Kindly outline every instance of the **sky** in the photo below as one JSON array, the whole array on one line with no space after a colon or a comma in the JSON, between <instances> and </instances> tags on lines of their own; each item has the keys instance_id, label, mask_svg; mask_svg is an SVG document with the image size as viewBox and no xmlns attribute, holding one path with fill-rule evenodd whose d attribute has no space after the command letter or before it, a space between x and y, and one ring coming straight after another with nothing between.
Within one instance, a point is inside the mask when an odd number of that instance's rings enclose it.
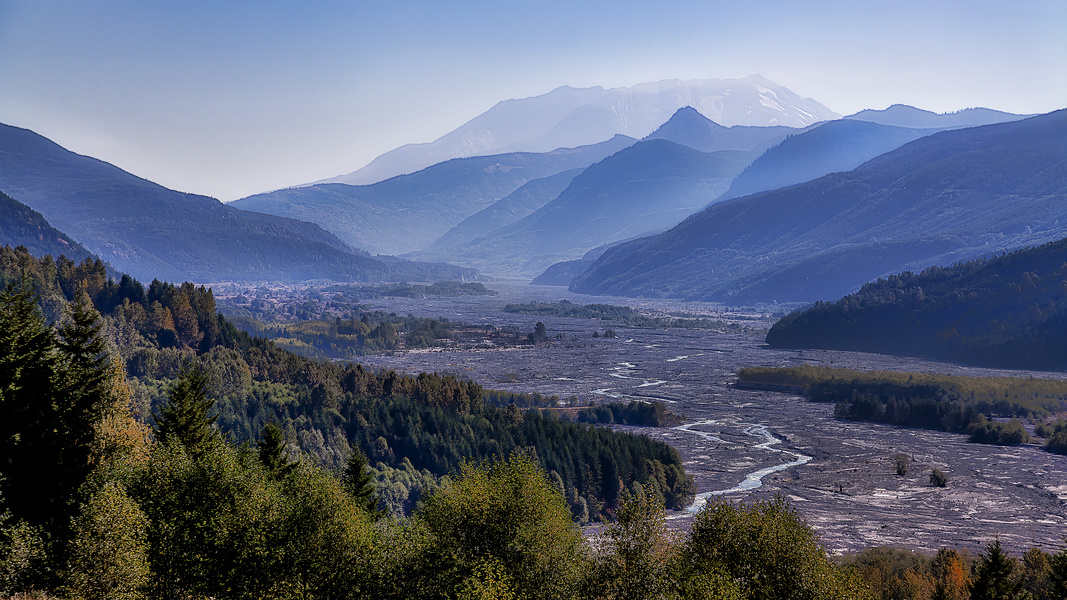
<instances>
[{"instance_id":1,"label":"sky","mask_svg":"<svg viewBox=\"0 0 1067 600\"><path fill-rule=\"evenodd\" d=\"M225 0L0 0L0 122L33 130L76 152L96 157L170 188L229 200L348 173L401 144L433 141L503 100L540 95L562 85L616 87L666 79L736 78L756 73L843 114L902 103L942 113L977 106L1028 114L1067 108L1067 3L1062 0L894 0L723 1L541 0L537 2L385 0Z\"/></svg>"}]
</instances>

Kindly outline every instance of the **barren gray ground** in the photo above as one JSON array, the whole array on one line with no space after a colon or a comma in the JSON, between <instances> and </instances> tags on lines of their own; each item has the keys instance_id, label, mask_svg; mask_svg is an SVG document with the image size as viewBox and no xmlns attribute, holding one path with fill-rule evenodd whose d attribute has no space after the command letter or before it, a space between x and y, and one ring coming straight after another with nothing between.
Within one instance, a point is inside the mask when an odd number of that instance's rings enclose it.
<instances>
[{"instance_id":1,"label":"barren gray ground","mask_svg":"<svg viewBox=\"0 0 1067 600\"><path fill-rule=\"evenodd\" d=\"M669 443L680 451L702 494L761 485L726 494L733 498L766 498L781 492L820 534L829 551L839 553L881 544L930 551L946 545L977 550L995 536L1017 554L1034 545L1050 550L1062 548L1067 529L1067 457L1050 454L1033 445L1005 447L968 443L963 435L832 419L831 405L809 403L797 395L734 388L736 370L743 366L782 366L810 363L856 368L1064 378L1065 374L979 369L915 359L852 352L775 350L764 346L762 335L657 329L627 329L614 325L619 338L591 338L594 330L602 332L610 323L503 313L500 309L506 302L568 299L581 303L640 304L628 299L575 296L560 288L493 286L502 291L498 297L417 300L399 299L375 300L374 307L424 317L443 316L469 323L491 323L530 331L537 320L546 322L550 335L563 334L549 345L499 350L414 351L393 356L367 356L364 364L408 371L450 371L465 374L489 388L577 397L579 401L619 399L659 399L689 419L683 429L640 428L641 432ZM911 470L903 477L896 476L891 458L898 451L912 456ZM949 476L948 488L935 488L928 483L930 469L937 467ZM685 527L692 513L677 513L672 522ZM681 310L714 309L686 302L672 307ZM748 475L764 469L771 471L758 481Z\"/></svg>"}]
</instances>

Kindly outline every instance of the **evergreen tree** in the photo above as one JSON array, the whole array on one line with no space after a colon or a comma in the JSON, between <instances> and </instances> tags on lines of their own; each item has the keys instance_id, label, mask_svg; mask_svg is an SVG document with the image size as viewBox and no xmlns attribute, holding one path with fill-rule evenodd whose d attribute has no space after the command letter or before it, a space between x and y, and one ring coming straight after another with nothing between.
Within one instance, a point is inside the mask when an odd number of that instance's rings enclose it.
<instances>
[{"instance_id":1,"label":"evergreen tree","mask_svg":"<svg viewBox=\"0 0 1067 600\"><path fill-rule=\"evenodd\" d=\"M1022 583L1016 575L1017 561L1003 550L1000 541L997 539L988 545L980 560L971 589L971 600L1014 600L1018 598Z\"/></svg>"},{"instance_id":2,"label":"evergreen tree","mask_svg":"<svg viewBox=\"0 0 1067 600\"><path fill-rule=\"evenodd\" d=\"M1067 547L1049 558L1050 568L1049 581L1049 593L1051 598L1067 598ZM1067 543L1067 537L1064 537L1064 542Z\"/></svg>"},{"instance_id":3,"label":"evergreen tree","mask_svg":"<svg viewBox=\"0 0 1067 600\"><path fill-rule=\"evenodd\" d=\"M32 288L26 285L9 285L0 295L0 476L0 498L15 517L39 526L55 515L55 504L50 487L51 478L42 478L42 474L50 472L58 462L56 454L59 450L53 437L62 428L51 408L58 362L54 332L46 324L36 305Z\"/></svg>"},{"instance_id":4,"label":"evergreen tree","mask_svg":"<svg viewBox=\"0 0 1067 600\"><path fill-rule=\"evenodd\" d=\"M6 480L2 492L14 515L36 525L43 525L60 542L70 534L70 521L77 509L77 492L93 470L92 458L99 423L110 400L109 361L100 333L99 317L86 296L69 308L69 322L60 328L59 337L45 323L36 304L35 292L27 285L10 288L0 296L0 450L0 472Z\"/></svg>"},{"instance_id":5,"label":"evergreen tree","mask_svg":"<svg viewBox=\"0 0 1067 600\"><path fill-rule=\"evenodd\" d=\"M258 443L258 456L260 461L266 468L273 478L280 479L286 476L292 472L294 465L286 456L284 433L276 423L272 422L264 427L261 439Z\"/></svg>"},{"instance_id":6,"label":"evergreen tree","mask_svg":"<svg viewBox=\"0 0 1067 600\"><path fill-rule=\"evenodd\" d=\"M206 389L208 377L201 369L186 367L171 390L167 401L156 416L154 432L159 443L176 443L182 445L194 457L202 454L212 439L217 435L212 426L220 414L210 415L216 401L207 397Z\"/></svg>"},{"instance_id":7,"label":"evergreen tree","mask_svg":"<svg viewBox=\"0 0 1067 600\"><path fill-rule=\"evenodd\" d=\"M370 513L373 517L377 518L383 513L379 508L379 503L366 456L357 447L351 447L351 452L344 472L342 476L342 483L345 490L354 499L356 504Z\"/></svg>"}]
</instances>

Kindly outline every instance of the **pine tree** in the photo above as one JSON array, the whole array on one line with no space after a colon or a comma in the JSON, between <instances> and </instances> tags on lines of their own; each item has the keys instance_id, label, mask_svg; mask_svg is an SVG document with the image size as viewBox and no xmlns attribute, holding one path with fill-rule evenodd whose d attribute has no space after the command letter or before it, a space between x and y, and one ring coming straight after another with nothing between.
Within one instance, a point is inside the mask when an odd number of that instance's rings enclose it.
<instances>
[{"instance_id":1,"label":"pine tree","mask_svg":"<svg viewBox=\"0 0 1067 600\"><path fill-rule=\"evenodd\" d=\"M167 402L155 416L155 437L161 443L178 443L195 457L201 456L216 434L212 426L220 414L210 415L215 401L207 397L206 388L208 380L207 376L202 370L194 368L186 368L180 376L171 390Z\"/></svg>"},{"instance_id":2,"label":"pine tree","mask_svg":"<svg viewBox=\"0 0 1067 600\"><path fill-rule=\"evenodd\" d=\"M1067 598L1067 546L1060 552L1050 557L1049 591L1052 598ZM1067 535L1062 539L1067 544Z\"/></svg>"},{"instance_id":3,"label":"pine tree","mask_svg":"<svg viewBox=\"0 0 1067 600\"><path fill-rule=\"evenodd\" d=\"M1019 597L1021 582L1015 575L1017 561L1003 550L998 538L997 539L988 545L981 558L971 589L971 600L1014 600Z\"/></svg>"},{"instance_id":4,"label":"pine tree","mask_svg":"<svg viewBox=\"0 0 1067 600\"><path fill-rule=\"evenodd\" d=\"M355 501L357 505L366 510L375 518L381 517L381 512L373 481L366 456L357 447L351 447L351 453L342 477L342 484L344 488Z\"/></svg>"},{"instance_id":5,"label":"pine tree","mask_svg":"<svg viewBox=\"0 0 1067 600\"><path fill-rule=\"evenodd\" d=\"M46 324L36 305L32 288L27 285L9 285L0 295L0 476L0 499L16 518L25 519L35 525L41 525L54 514L52 492L46 485L52 478L41 478L42 474L50 472L59 459L55 454L58 449L52 438L61 425L56 419L52 406L58 358L54 333Z\"/></svg>"},{"instance_id":6,"label":"pine tree","mask_svg":"<svg viewBox=\"0 0 1067 600\"><path fill-rule=\"evenodd\" d=\"M108 357L100 334L99 316L85 296L68 309L69 322L60 328L58 339L38 310L34 291L27 285L9 288L0 295L0 473L4 478L2 492L6 504L14 516L45 527L57 542L69 537L71 519L77 512L78 492L94 468L93 458L100 421L111 400Z\"/></svg>"},{"instance_id":7,"label":"pine tree","mask_svg":"<svg viewBox=\"0 0 1067 600\"><path fill-rule=\"evenodd\" d=\"M258 458L274 479L282 479L293 471L294 464L287 459L286 455L284 434L276 423L272 422L264 427L261 439L258 443Z\"/></svg>"}]
</instances>

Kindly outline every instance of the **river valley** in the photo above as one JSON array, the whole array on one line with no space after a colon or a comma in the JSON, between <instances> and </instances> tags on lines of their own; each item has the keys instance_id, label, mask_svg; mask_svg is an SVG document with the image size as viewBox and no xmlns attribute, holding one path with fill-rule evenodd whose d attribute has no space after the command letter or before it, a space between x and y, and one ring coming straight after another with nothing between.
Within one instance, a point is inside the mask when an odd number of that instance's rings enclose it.
<instances>
[{"instance_id":1,"label":"river valley","mask_svg":"<svg viewBox=\"0 0 1067 600\"><path fill-rule=\"evenodd\" d=\"M1016 554L1036 545L1050 552L1062 548L1067 530L1067 456L1050 455L1034 444L1004 447L969 443L964 435L833 419L831 405L811 403L798 395L736 388L736 369L745 366L785 366L809 363L852 368L1065 378L1067 374L982 369L916 359L863 353L813 350L777 350L766 347L761 332L715 332L679 329L633 329L597 320L546 317L502 312L508 302L569 300L584 304L596 302L666 310L696 311L765 328L774 320L769 314L724 312L719 306L572 295L562 288L491 284L498 296L416 299L389 298L372 301L373 308L424 317L441 316L471 324L491 324L530 332L537 321L545 322L552 342L530 347L439 349L362 357L367 366L408 371L454 372L469 377L489 388L573 397L577 403L638 399L663 401L671 411L687 416L685 424L674 428L626 428L663 440L678 449L696 482L698 498L691 509L670 514L671 523L683 529L704 502L716 496L745 500L783 495L818 532L829 552L842 553L880 544L929 551L948 545L978 550L995 537ZM899 452L909 455L912 465L905 476L896 476L892 457ZM942 489L928 483L933 467L948 474L949 485ZM592 337L612 326L618 337Z\"/></svg>"}]
</instances>

